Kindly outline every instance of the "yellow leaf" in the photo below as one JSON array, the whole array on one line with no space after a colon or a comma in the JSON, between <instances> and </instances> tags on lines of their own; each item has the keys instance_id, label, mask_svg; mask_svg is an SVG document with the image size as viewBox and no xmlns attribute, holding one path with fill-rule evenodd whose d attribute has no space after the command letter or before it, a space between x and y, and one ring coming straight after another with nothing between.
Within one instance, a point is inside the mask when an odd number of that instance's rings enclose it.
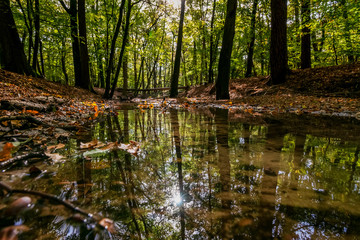
<instances>
[{"instance_id":1,"label":"yellow leaf","mask_svg":"<svg viewBox=\"0 0 360 240\"><path fill-rule=\"evenodd\" d=\"M12 157L11 152L14 147L12 143L6 143L3 148L1 152L0 153L0 161L5 161L11 158Z\"/></svg>"}]
</instances>

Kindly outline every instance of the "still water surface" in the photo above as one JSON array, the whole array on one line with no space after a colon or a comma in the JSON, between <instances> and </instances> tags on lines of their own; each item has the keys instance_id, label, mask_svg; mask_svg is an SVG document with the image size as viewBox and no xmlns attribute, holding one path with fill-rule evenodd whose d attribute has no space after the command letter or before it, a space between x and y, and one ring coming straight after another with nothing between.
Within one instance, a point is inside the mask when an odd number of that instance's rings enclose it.
<instances>
[{"instance_id":1,"label":"still water surface","mask_svg":"<svg viewBox=\"0 0 360 240\"><path fill-rule=\"evenodd\" d=\"M164 113L151 109L142 114L137 110L122 110L115 116L107 116L93 126L91 130L66 141L66 148L56 151L67 158L56 163L37 165L44 173L35 178L30 178L23 168L1 174L1 180L14 187L30 189L54 194L62 199L70 201L85 210L114 220L117 232L113 234L93 230L84 224L76 224L69 211L55 204L38 199L32 210L16 221L29 226L31 230L21 235L20 239L191 239L357 239L360 235L360 168L359 155L360 137L355 128L345 126L338 120L324 122L320 118L315 125L313 120L304 120L302 116L279 120L259 118L240 120L227 111L217 109L201 113L172 110ZM136 156L121 150L111 151L80 149L81 144L95 139L105 143L120 140L126 144L129 140L140 142L141 148Z\"/></svg>"}]
</instances>

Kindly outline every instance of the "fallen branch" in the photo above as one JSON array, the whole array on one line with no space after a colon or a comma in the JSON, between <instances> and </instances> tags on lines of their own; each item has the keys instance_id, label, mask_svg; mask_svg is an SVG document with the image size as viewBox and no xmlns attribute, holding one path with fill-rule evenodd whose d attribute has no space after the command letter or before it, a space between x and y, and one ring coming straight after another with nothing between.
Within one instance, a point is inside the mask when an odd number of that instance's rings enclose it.
<instances>
[{"instance_id":1,"label":"fallen branch","mask_svg":"<svg viewBox=\"0 0 360 240\"><path fill-rule=\"evenodd\" d=\"M49 194L42 192L30 190L20 189L14 189L2 182L0 182L0 189L4 189L6 191L11 194L15 193L31 195L38 196L45 199L55 202L62 205L67 208L76 213L78 213L85 216L89 219L95 222L99 226L113 233L115 230L112 220L105 218L101 218L100 216L94 215L83 210L75 206L71 203L67 201L61 199L54 195Z\"/></svg>"},{"instance_id":2,"label":"fallen branch","mask_svg":"<svg viewBox=\"0 0 360 240\"><path fill-rule=\"evenodd\" d=\"M47 123L36 118L32 116L28 115L20 115L18 116L12 116L0 117L0 122L6 121L19 120L25 120L32 123L39 125L44 125L42 126L49 127L60 128L66 130L77 130L77 127L68 125L68 126L55 125Z\"/></svg>"},{"instance_id":3,"label":"fallen branch","mask_svg":"<svg viewBox=\"0 0 360 240\"><path fill-rule=\"evenodd\" d=\"M2 162L0 162L0 167L1 169L6 168L13 164L17 162L19 162L34 158L49 158L44 153L40 152L34 152L36 153L31 153L17 156Z\"/></svg>"}]
</instances>

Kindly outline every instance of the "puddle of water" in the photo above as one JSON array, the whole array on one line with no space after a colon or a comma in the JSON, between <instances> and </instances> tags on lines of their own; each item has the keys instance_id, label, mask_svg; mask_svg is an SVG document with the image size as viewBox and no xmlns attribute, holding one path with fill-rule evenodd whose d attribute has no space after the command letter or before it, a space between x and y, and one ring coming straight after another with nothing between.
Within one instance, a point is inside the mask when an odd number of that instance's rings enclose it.
<instances>
[{"instance_id":1,"label":"puddle of water","mask_svg":"<svg viewBox=\"0 0 360 240\"><path fill-rule=\"evenodd\" d=\"M322 121L312 124L301 116L283 120L253 119L246 122L234 121L228 110L216 110L203 114L184 111L172 111L164 113L151 109L144 113L134 110L123 110L115 117L108 116L94 125L90 131L69 141L66 148L57 152L67 157L66 161L37 165L44 173L31 179L23 168L0 174L1 180L16 188L23 188L46 192L57 196L93 213L98 213L115 221L117 232L113 234L91 228L88 224L77 224L71 212L58 205L39 199L35 200L32 208L14 221L29 226L31 230L21 235L22 239L130 239L335 239L355 239L360 233L360 171L359 152L360 138L355 129L341 125L337 122L326 123ZM124 142L136 141L141 143L141 148L136 156L123 151L106 151L80 150L80 143L95 139L105 143L120 139Z\"/></svg>"}]
</instances>

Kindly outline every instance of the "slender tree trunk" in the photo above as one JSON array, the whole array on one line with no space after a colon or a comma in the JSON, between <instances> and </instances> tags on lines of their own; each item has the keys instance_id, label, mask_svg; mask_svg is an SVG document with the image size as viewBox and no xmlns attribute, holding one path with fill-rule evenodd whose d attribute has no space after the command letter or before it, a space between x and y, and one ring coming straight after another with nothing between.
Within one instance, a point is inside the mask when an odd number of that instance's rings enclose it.
<instances>
[{"instance_id":1,"label":"slender tree trunk","mask_svg":"<svg viewBox=\"0 0 360 240\"><path fill-rule=\"evenodd\" d=\"M109 60L107 65L106 72L105 89L104 98L110 98L110 92L111 82L110 82L113 69L113 65L115 52L115 47L118 35L119 35L120 29L122 22L122 21L124 10L126 0L122 0L121 3L119 10L119 16L115 29L113 37L111 43Z\"/></svg>"},{"instance_id":2,"label":"slender tree trunk","mask_svg":"<svg viewBox=\"0 0 360 240\"><path fill-rule=\"evenodd\" d=\"M127 42L128 34L129 36L130 21L132 5L131 0L128 0L128 4L126 16L126 24L125 26L123 38L122 45L118 62L118 64L114 78L114 81L111 90L109 98L111 99L113 96L117 85L119 73L120 73L120 69L122 64L123 57L124 55Z\"/></svg>"},{"instance_id":3,"label":"slender tree trunk","mask_svg":"<svg viewBox=\"0 0 360 240\"><path fill-rule=\"evenodd\" d=\"M128 76L129 78L128 69L128 58L127 54L125 54L123 64L123 93L126 97L127 94L128 84Z\"/></svg>"},{"instance_id":4,"label":"slender tree trunk","mask_svg":"<svg viewBox=\"0 0 360 240\"><path fill-rule=\"evenodd\" d=\"M45 76L45 72L43 53L43 47L41 39L40 41L40 52L41 68L41 73L44 78Z\"/></svg>"},{"instance_id":5,"label":"slender tree trunk","mask_svg":"<svg viewBox=\"0 0 360 240\"><path fill-rule=\"evenodd\" d=\"M280 84L286 82L286 76L288 72L288 61L287 38L287 27L286 23L287 19L287 0L271 0L271 33L270 56L270 67L271 77L270 84Z\"/></svg>"},{"instance_id":6,"label":"slender tree trunk","mask_svg":"<svg viewBox=\"0 0 360 240\"><path fill-rule=\"evenodd\" d=\"M343 17L345 22L344 25L344 33L346 44L346 50L349 62L352 63L354 62L354 56L352 52L352 44L350 34L350 24L348 18L348 12L346 4L346 0L340 0L340 5L342 9Z\"/></svg>"},{"instance_id":7,"label":"slender tree trunk","mask_svg":"<svg viewBox=\"0 0 360 240\"><path fill-rule=\"evenodd\" d=\"M209 65L209 69L208 76L209 74L208 83L213 83L214 81L214 74L213 65L215 61L214 55L215 57L214 49L215 51L214 33L214 26L215 16L216 4L216 0L213 0L213 5L211 21L210 32L211 30L210 37L210 50Z\"/></svg>"},{"instance_id":8,"label":"slender tree trunk","mask_svg":"<svg viewBox=\"0 0 360 240\"><path fill-rule=\"evenodd\" d=\"M174 98L178 96L178 84L180 72L181 56L182 43L183 33L183 27L185 12L185 0L181 0L181 9L179 27L178 34L176 51L175 58L174 67L171 79L170 93L170 97Z\"/></svg>"},{"instance_id":9,"label":"slender tree trunk","mask_svg":"<svg viewBox=\"0 0 360 240\"><path fill-rule=\"evenodd\" d=\"M0 0L0 61L0 65L3 69L21 74L32 75L33 73L30 66L27 61L25 55L23 46L21 43L20 39L10 6L10 0Z\"/></svg>"},{"instance_id":10,"label":"slender tree trunk","mask_svg":"<svg viewBox=\"0 0 360 240\"><path fill-rule=\"evenodd\" d=\"M38 58L38 54L40 38L40 15L39 0L35 0L35 7L34 18L35 34L35 38L33 56L32 63L32 67L35 72L35 73L39 73L41 69L37 69Z\"/></svg>"},{"instance_id":11,"label":"slender tree trunk","mask_svg":"<svg viewBox=\"0 0 360 240\"><path fill-rule=\"evenodd\" d=\"M310 21L310 0L302 0L301 9L301 19L302 19L301 23L302 27L301 32L302 32L301 39L301 68L303 69L307 68L311 68L311 38L309 25Z\"/></svg>"},{"instance_id":12,"label":"slender tree trunk","mask_svg":"<svg viewBox=\"0 0 360 240\"><path fill-rule=\"evenodd\" d=\"M61 64L62 72L63 72L66 84L67 85L69 85L69 81L68 76L66 69L66 51L65 40L64 38L62 42L61 57Z\"/></svg>"},{"instance_id":13,"label":"slender tree trunk","mask_svg":"<svg viewBox=\"0 0 360 240\"><path fill-rule=\"evenodd\" d=\"M216 82L216 100L223 99L230 99L229 90L230 70L231 60L231 56L233 45L233 40L235 33L235 25L237 4L237 0L227 0L227 11L225 21L224 29L222 46L220 54L218 69L218 76Z\"/></svg>"},{"instance_id":14,"label":"slender tree trunk","mask_svg":"<svg viewBox=\"0 0 360 240\"><path fill-rule=\"evenodd\" d=\"M246 72L245 77L250 77L251 75L253 64L254 45L255 43L255 32L256 18L256 14L257 10L258 0L254 0L253 3L252 13L251 18L251 22L250 37L249 50L247 60L247 68Z\"/></svg>"}]
</instances>

